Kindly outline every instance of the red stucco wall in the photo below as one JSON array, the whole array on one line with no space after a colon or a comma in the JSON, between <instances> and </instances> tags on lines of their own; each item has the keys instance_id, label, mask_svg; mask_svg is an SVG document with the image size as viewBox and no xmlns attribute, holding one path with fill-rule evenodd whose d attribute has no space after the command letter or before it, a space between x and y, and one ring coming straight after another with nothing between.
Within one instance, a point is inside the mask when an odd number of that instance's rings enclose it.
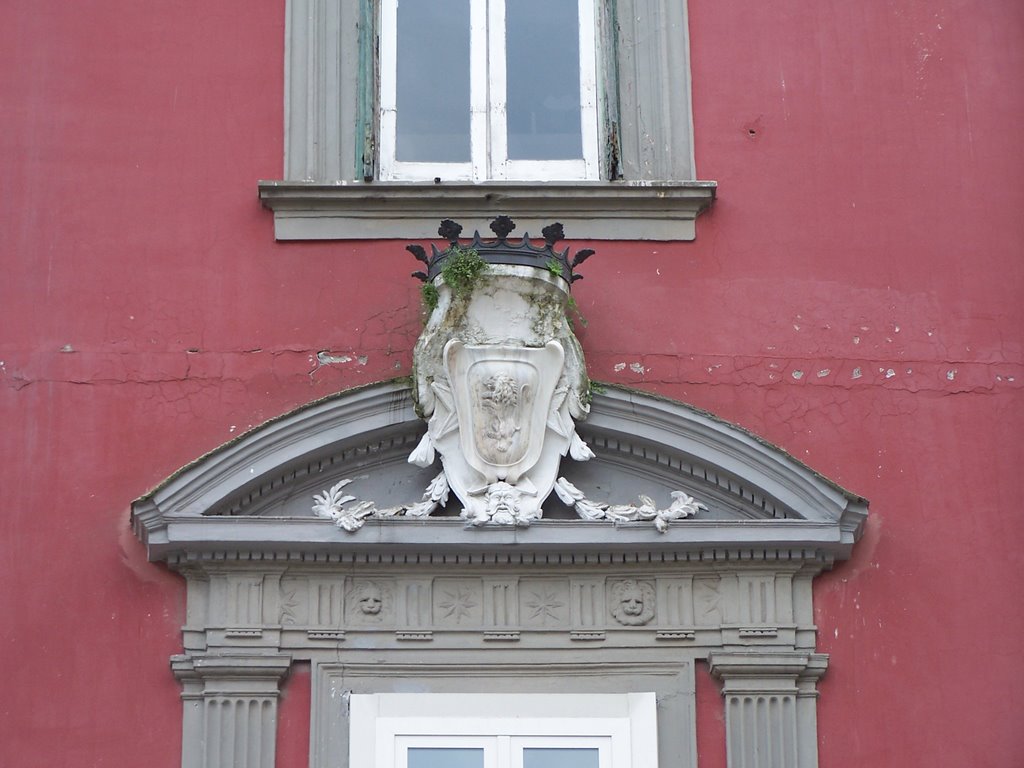
<instances>
[{"instance_id":1,"label":"red stucco wall","mask_svg":"<svg viewBox=\"0 0 1024 768\"><path fill-rule=\"evenodd\" d=\"M690 244L601 243L576 293L590 324L582 335L593 376L683 399L761 434L872 502L871 520L853 559L816 582L820 649L833 655L818 711L823 767L1024 765L1022 491L1024 275L1024 150L1024 5L1016 0L822 2L690 0L696 152L700 177L720 181L719 199ZM108 0L85 3L13 0L0 27L0 414L0 682L0 763L15 766L174 766L179 762L180 705L166 659L179 650L184 598L182 580L149 562L128 527L128 503L174 469L267 418L337 389L407 373L420 315L411 259L399 243L276 244L255 180L281 177L283 1L185 0L169 5ZM281 712L280 765L304 765L309 681L302 671L288 685ZM715 684L702 677L699 695L703 762L724 767ZM317 368L315 353L325 348L353 360Z\"/></svg>"}]
</instances>

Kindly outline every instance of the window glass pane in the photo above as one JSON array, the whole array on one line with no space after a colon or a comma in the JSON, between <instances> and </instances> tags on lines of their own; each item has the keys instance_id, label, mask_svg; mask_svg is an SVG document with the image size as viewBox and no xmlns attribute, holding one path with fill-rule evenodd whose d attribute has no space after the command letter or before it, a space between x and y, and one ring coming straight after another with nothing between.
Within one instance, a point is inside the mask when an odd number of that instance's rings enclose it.
<instances>
[{"instance_id":1,"label":"window glass pane","mask_svg":"<svg viewBox=\"0 0 1024 768\"><path fill-rule=\"evenodd\" d=\"M400 0L397 10L396 159L400 161L441 162L468 162L470 158L470 0Z\"/></svg>"},{"instance_id":2,"label":"window glass pane","mask_svg":"<svg viewBox=\"0 0 1024 768\"><path fill-rule=\"evenodd\" d=\"M484 750L480 748L415 748L409 747L407 755L408 759L407 768L484 768Z\"/></svg>"},{"instance_id":3,"label":"window glass pane","mask_svg":"<svg viewBox=\"0 0 1024 768\"><path fill-rule=\"evenodd\" d=\"M595 748L523 748L523 768L599 768L599 750Z\"/></svg>"},{"instance_id":4,"label":"window glass pane","mask_svg":"<svg viewBox=\"0 0 1024 768\"><path fill-rule=\"evenodd\" d=\"M506 0L507 124L509 159L530 160L578 159L583 158L580 109L580 74L578 0Z\"/></svg>"}]
</instances>

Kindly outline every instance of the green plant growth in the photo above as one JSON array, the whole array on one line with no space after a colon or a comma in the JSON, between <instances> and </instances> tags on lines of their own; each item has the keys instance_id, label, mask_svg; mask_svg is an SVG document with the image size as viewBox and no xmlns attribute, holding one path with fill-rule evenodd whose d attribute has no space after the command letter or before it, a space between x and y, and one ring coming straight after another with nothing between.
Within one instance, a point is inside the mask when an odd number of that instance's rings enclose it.
<instances>
[{"instance_id":1,"label":"green plant growth","mask_svg":"<svg viewBox=\"0 0 1024 768\"><path fill-rule=\"evenodd\" d=\"M561 263L553 258L548 260L546 265L549 272L553 275L559 277L563 277L563 268Z\"/></svg>"},{"instance_id":2,"label":"green plant growth","mask_svg":"<svg viewBox=\"0 0 1024 768\"><path fill-rule=\"evenodd\" d=\"M588 386L581 399L584 405L589 406L592 404L594 395L606 393L606 388L599 383L588 379Z\"/></svg>"},{"instance_id":3,"label":"green plant growth","mask_svg":"<svg viewBox=\"0 0 1024 768\"><path fill-rule=\"evenodd\" d=\"M574 324L577 322L583 327L587 327L588 322L579 307L574 297L570 295L567 302L566 309L566 314L570 322Z\"/></svg>"},{"instance_id":4,"label":"green plant growth","mask_svg":"<svg viewBox=\"0 0 1024 768\"><path fill-rule=\"evenodd\" d=\"M591 406L595 394L602 394L607 390L600 384L587 379L588 386L581 398L581 402L586 406Z\"/></svg>"},{"instance_id":5,"label":"green plant growth","mask_svg":"<svg viewBox=\"0 0 1024 768\"><path fill-rule=\"evenodd\" d=\"M437 288L433 283L427 282L422 285L421 290L421 296L424 306L428 313L433 311L437 307L439 300L439 294Z\"/></svg>"},{"instance_id":6,"label":"green plant growth","mask_svg":"<svg viewBox=\"0 0 1024 768\"><path fill-rule=\"evenodd\" d=\"M451 251L447 257L441 271L444 282L448 285L455 297L464 299L470 295L480 275L486 269L487 264L474 249L462 248L456 245L452 247Z\"/></svg>"}]
</instances>

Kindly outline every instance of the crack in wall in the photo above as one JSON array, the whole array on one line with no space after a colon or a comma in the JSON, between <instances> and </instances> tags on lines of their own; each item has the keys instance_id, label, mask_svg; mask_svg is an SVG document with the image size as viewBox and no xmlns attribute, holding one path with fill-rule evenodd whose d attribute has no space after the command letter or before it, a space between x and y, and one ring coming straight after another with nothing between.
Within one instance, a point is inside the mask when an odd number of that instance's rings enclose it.
<instances>
[{"instance_id":1,"label":"crack in wall","mask_svg":"<svg viewBox=\"0 0 1024 768\"><path fill-rule=\"evenodd\" d=\"M1013 361L973 361L960 358L900 360L864 358L644 354L590 351L587 365L593 378L614 383L705 386L729 386L752 385L765 388L805 386L859 389L872 387L913 392L966 393L994 393L1019 389L1024 381L1024 363ZM64 351L6 354L0 369L0 382L17 391L36 382L110 386L127 383L235 382L246 386L263 371L278 378L303 377L346 386L406 374L411 370L411 348L390 343L369 348L352 347L312 349L288 346L273 349L205 350L199 348L163 353ZM386 317L391 313L380 313L375 317Z\"/></svg>"}]
</instances>

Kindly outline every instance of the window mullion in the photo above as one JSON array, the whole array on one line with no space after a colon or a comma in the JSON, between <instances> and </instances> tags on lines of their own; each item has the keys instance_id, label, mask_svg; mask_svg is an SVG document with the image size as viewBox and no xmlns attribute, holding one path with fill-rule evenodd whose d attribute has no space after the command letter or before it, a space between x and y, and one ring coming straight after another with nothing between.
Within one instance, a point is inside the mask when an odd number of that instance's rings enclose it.
<instances>
[{"instance_id":1,"label":"window mullion","mask_svg":"<svg viewBox=\"0 0 1024 768\"><path fill-rule=\"evenodd\" d=\"M488 174L490 178L502 180L507 178L507 107L506 88L507 80L506 61L505 0L488 0L488 68L489 140L487 148L488 164Z\"/></svg>"},{"instance_id":2,"label":"window mullion","mask_svg":"<svg viewBox=\"0 0 1024 768\"><path fill-rule=\"evenodd\" d=\"M582 145L586 179L600 179L597 79L596 24L594 0L579 0L578 6L579 22L580 88Z\"/></svg>"},{"instance_id":3,"label":"window mullion","mask_svg":"<svg viewBox=\"0 0 1024 768\"><path fill-rule=\"evenodd\" d=\"M517 759L513 759L512 750L512 739L507 735L500 735L496 737L497 745L497 763L496 768L513 768L513 766L518 766L522 768L522 761L521 754Z\"/></svg>"},{"instance_id":4,"label":"window mullion","mask_svg":"<svg viewBox=\"0 0 1024 768\"><path fill-rule=\"evenodd\" d=\"M379 159L382 178L391 178L395 161L396 129L397 58L396 54L397 42L397 2L384 2L381 7L381 33L379 38L380 54L380 90Z\"/></svg>"},{"instance_id":5,"label":"window mullion","mask_svg":"<svg viewBox=\"0 0 1024 768\"><path fill-rule=\"evenodd\" d=\"M488 98L489 57L488 50L488 0L471 0L470 12L471 38L471 71L470 91L471 113L471 155L474 181L484 181L489 177L487 164L489 127L488 122L489 105Z\"/></svg>"}]
</instances>

